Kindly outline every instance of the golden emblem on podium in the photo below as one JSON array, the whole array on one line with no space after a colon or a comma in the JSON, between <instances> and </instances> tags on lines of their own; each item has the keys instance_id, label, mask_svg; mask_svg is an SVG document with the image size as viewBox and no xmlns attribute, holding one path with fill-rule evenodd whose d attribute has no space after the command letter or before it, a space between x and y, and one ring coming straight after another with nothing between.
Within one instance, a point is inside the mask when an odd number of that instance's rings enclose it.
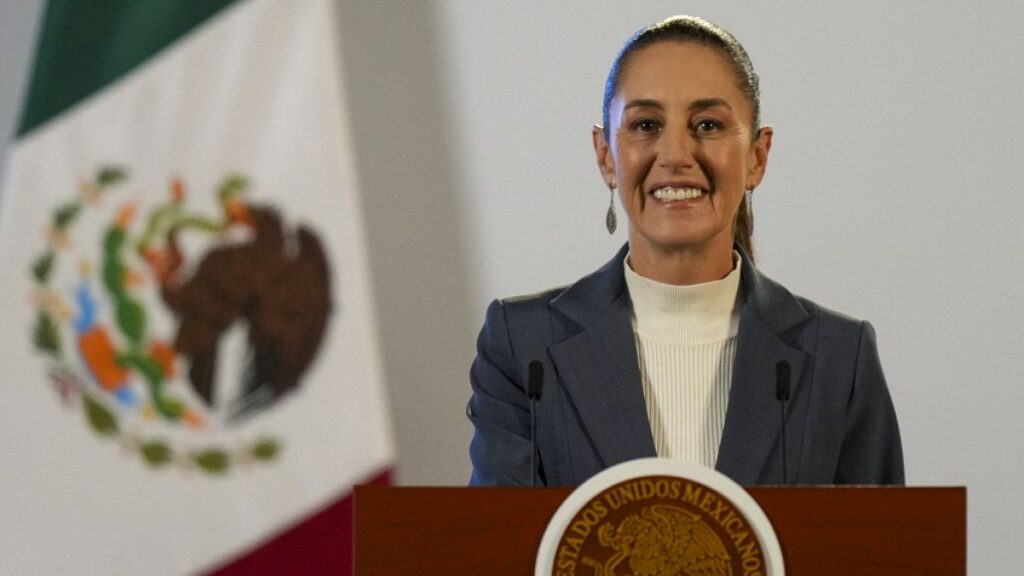
<instances>
[{"instance_id":1,"label":"golden emblem on podium","mask_svg":"<svg viewBox=\"0 0 1024 576\"><path fill-rule=\"evenodd\" d=\"M603 575L617 574L619 565L628 562L629 572L637 576L664 576L680 574L696 574L714 576L731 576L733 572L731 564L731 557L720 537L704 523L700 516L674 506L658 504L643 508L639 513L627 517L617 526L610 522L602 525L598 533L598 540L602 546L613 549L615 553L600 565L587 557L583 558L584 564L589 564Z\"/></svg>"},{"instance_id":2,"label":"golden emblem on podium","mask_svg":"<svg viewBox=\"0 0 1024 576\"><path fill-rule=\"evenodd\" d=\"M563 503L550 522L543 538L536 565L536 574L560 576L779 576L784 574L781 550L767 517L743 489L718 472L695 465L669 460L652 458L628 462L604 471L582 485Z\"/></svg>"}]
</instances>

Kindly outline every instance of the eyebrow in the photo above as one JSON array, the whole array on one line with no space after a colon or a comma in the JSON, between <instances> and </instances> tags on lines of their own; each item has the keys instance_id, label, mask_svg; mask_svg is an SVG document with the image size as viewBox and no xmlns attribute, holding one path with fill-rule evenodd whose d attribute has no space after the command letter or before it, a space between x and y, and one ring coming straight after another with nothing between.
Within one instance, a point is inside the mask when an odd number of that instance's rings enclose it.
<instances>
[{"instance_id":1,"label":"eyebrow","mask_svg":"<svg viewBox=\"0 0 1024 576\"><path fill-rule=\"evenodd\" d=\"M690 105L689 110L694 111L703 110L719 106L732 110L732 108L727 101L721 98L714 97L710 98L702 99L696 101Z\"/></svg>"},{"instance_id":2,"label":"eyebrow","mask_svg":"<svg viewBox=\"0 0 1024 576\"><path fill-rule=\"evenodd\" d=\"M732 108L726 100L716 97L695 100L689 107L690 112L695 111L704 110L718 106L721 106L731 110ZM628 110L634 108L651 108L660 110L664 110L664 106L660 101L653 99L636 99L629 102L624 106L624 110Z\"/></svg>"},{"instance_id":3,"label":"eyebrow","mask_svg":"<svg viewBox=\"0 0 1024 576\"><path fill-rule=\"evenodd\" d=\"M626 104L623 109L628 110L634 108L652 108L661 110L665 108L660 101L652 99L635 99Z\"/></svg>"}]
</instances>

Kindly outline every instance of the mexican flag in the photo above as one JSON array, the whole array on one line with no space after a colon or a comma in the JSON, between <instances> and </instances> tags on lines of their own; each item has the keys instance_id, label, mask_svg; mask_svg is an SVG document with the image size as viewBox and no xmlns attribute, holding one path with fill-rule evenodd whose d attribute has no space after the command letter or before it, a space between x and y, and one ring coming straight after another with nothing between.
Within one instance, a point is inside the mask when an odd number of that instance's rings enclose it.
<instances>
[{"instance_id":1,"label":"mexican flag","mask_svg":"<svg viewBox=\"0 0 1024 576\"><path fill-rule=\"evenodd\" d=\"M49 0L17 140L11 151L0 206L0 257L6 278L0 285L0 459L0 574L345 574L351 571L351 490L358 483L387 482L395 456L388 417L355 165L340 66L337 21L333 0Z\"/></svg>"}]
</instances>

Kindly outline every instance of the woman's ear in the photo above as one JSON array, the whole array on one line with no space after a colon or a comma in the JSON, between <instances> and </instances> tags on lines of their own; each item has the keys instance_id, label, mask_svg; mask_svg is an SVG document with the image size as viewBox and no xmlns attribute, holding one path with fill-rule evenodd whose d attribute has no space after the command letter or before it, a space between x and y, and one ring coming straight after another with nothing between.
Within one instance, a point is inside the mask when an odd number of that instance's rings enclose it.
<instances>
[{"instance_id":1,"label":"woman's ear","mask_svg":"<svg viewBox=\"0 0 1024 576\"><path fill-rule=\"evenodd\" d=\"M760 185L765 173L767 165L773 137L773 128L767 125L760 128L751 146L751 162L747 177L746 188L752 189Z\"/></svg>"},{"instance_id":2,"label":"woman's ear","mask_svg":"<svg viewBox=\"0 0 1024 576\"><path fill-rule=\"evenodd\" d=\"M592 137L596 160L599 169L603 180L609 188L613 188L617 187L615 168L609 145L602 126L595 124L592 128Z\"/></svg>"}]
</instances>

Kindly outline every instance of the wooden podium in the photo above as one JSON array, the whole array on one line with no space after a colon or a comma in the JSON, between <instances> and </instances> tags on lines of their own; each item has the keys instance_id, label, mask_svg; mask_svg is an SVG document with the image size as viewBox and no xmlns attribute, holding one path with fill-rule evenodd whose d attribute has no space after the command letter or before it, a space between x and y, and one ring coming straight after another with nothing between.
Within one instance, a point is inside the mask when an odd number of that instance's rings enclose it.
<instances>
[{"instance_id":1,"label":"wooden podium","mask_svg":"<svg viewBox=\"0 0 1024 576\"><path fill-rule=\"evenodd\" d=\"M783 550L787 576L902 575L966 575L966 488L826 487L747 488L769 518ZM572 490L567 488L434 488L357 486L354 503L354 567L356 576L447 575L533 575L536 554L548 521Z\"/></svg>"}]
</instances>

